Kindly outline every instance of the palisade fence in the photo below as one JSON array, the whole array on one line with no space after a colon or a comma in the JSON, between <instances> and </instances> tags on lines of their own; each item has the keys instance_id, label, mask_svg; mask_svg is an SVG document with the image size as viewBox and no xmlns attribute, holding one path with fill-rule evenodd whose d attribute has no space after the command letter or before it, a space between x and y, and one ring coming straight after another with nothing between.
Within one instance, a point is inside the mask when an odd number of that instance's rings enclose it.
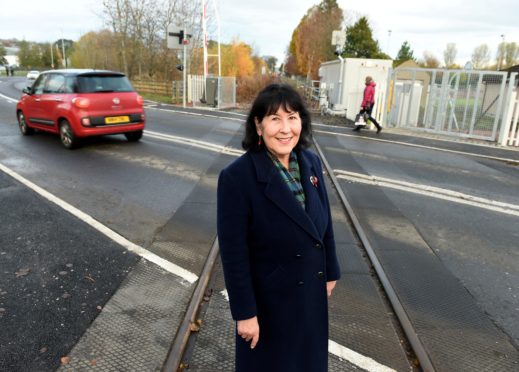
<instances>
[{"instance_id":1,"label":"palisade fence","mask_svg":"<svg viewBox=\"0 0 519 372\"><path fill-rule=\"evenodd\" d=\"M493 141L503 144L504 138L517 132L517 119L514 127L511 122L517 115L517 100L512 99L517 89L517 73L512 73L509 79L506 72L486 71L430 69L416 68L397 68L390 72L386 103L388 112L386 125L396 127L434 132L455 136ZM505 135L507 128L510 133Z\"/></svg>"},{"instance_id":2,"label":"palisade fence","mask_svg":"<svg viewBox=\"0 0 519 372\"><path fill-rule=\"evenodd\" d=\"M227 108L236 106L236 77L217 77L209 76L204 80L204 76L196 75L188 75L188 102L192 102L193 107L200 107Z\"/></svg>"},{"instance_id":3,"label":"palisade fence","mask_svg":"<svg viewBox=\"0 0 519 372\"><path fill-rule=\"evenodd\" d=\"M519 147L519 86L517 86L514 93L511 97L509 107L507 114L505 118L505 126L501 133L500 137L499 142L502 146L512 146Z\"/></svg>"}]
</instances>

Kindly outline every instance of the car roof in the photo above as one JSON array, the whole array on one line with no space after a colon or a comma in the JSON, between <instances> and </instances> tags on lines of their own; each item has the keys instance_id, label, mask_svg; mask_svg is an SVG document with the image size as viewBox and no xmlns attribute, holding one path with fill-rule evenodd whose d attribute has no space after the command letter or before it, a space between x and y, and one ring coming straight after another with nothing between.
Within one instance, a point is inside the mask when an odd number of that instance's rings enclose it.
<instances>
[{"instance_id":1,"label":"car roof","mask_svg":"<svg viewBox=\"0 0 519 372\"><path fill-rule=\"evenodd\" d=\"M42 72L42 74L55 73L59 73L71 76L93 76L93 75L97 76L101 75L120 76L125 76L125 74L120 72L112 71L108 70L86 69L57 69L53 70L49 70Z\"/></svg>"}]
</instances>

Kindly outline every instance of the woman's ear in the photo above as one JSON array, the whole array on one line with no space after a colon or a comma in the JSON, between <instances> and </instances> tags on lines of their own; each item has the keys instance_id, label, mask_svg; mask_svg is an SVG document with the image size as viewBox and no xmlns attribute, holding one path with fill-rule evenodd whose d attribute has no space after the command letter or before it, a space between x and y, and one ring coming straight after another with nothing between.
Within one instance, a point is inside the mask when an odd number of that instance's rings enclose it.
<instances>
[{"instance_id":1,"label":"woman's ear","mask_svg":"<svg viewBox=\"0 0 519 372\"><path fill-rule=\"evenodd\" d=\"M254 118L257 134L259 134L257 135L261 137L262 133L261 122L259 121L257 117Z\"/></svg>"}]
</instances>

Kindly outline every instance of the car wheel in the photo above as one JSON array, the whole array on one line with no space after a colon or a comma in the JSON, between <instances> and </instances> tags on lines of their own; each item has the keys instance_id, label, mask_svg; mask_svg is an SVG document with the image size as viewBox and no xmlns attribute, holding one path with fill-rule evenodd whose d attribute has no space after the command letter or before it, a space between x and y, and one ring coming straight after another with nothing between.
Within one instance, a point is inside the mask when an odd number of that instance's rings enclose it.
<instances>
[{"instance_id":1,"label":"car wheel","mask_svg":"<svg viewBox=\"0 0 519 372\"><path fill-rule=\"evenodd\" d=\"M62 143L65 148L70 149L76 148L79 144L79 140L78 139L74 134L71 127L69 122L66 120L62 120L60 123L60 128L59 132L60 136L60 139Z\"/></svg>"},{"instance_id":2,"label":"car wheel","mask_svg":"<svg viewBox=\"0 0 519 372\"><path fill-rule=\"evenodd\" d=\"M125 135L128 141L133 142L139 141L142 137L143 133L142 129L141 131L138 131L125 133Z\"/></svg>"},{"instance_id":3,"label":"car wheel","mask_svg":"<svg viewBox=\"0 0 519 372\"><path fill-rule=\"evenodd\" d=\"M18 116L19 129L23 135L29 135L33 133L34 133L34 129L29 127L26 122L25 117L22 111L19 111L17 116Z\"/></svg>"}]
</instances>

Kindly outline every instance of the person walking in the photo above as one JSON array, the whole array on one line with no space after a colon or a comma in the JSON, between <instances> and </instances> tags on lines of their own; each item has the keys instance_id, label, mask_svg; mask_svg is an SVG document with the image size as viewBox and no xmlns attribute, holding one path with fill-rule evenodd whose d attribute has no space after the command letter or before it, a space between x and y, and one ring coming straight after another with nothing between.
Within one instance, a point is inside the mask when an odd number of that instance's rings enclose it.
<instances>
[{"instance_id":1,"label":"person walking","mask_svg":"<svg viewBox=\"0 0 519 372\"><path fill-rule=\"evenodd\" d=\"M232 317L236 321L235 368L236 372L328 372L328 299L341 275L337 258L329 203L319 157L307 149L311 140L311 119L300 95L287 84L272 84L263 89L256 98L248 115L242 146L247 152L221 171L218 181L217 198L217 231L224 275Z\"/></svg>"},{"instance_id":2,"label":"person walking","mask_svg":"<svg viewBox=\"0 0 519 372\"><path fill-rule=\"evenodd\" d=\"M367 116L366 121L371 121L377 128L377 134L381 132L382 128L375 118L371 116L375 101L374 99L375 95L375 88L376 84L371 76L367 76L365 79L365 87L363 96L363 100L361 104L360 115L363 115ZM352 130L357 131L361 130L361 126L357 126Z\"/></svg>"}]
</instances>

